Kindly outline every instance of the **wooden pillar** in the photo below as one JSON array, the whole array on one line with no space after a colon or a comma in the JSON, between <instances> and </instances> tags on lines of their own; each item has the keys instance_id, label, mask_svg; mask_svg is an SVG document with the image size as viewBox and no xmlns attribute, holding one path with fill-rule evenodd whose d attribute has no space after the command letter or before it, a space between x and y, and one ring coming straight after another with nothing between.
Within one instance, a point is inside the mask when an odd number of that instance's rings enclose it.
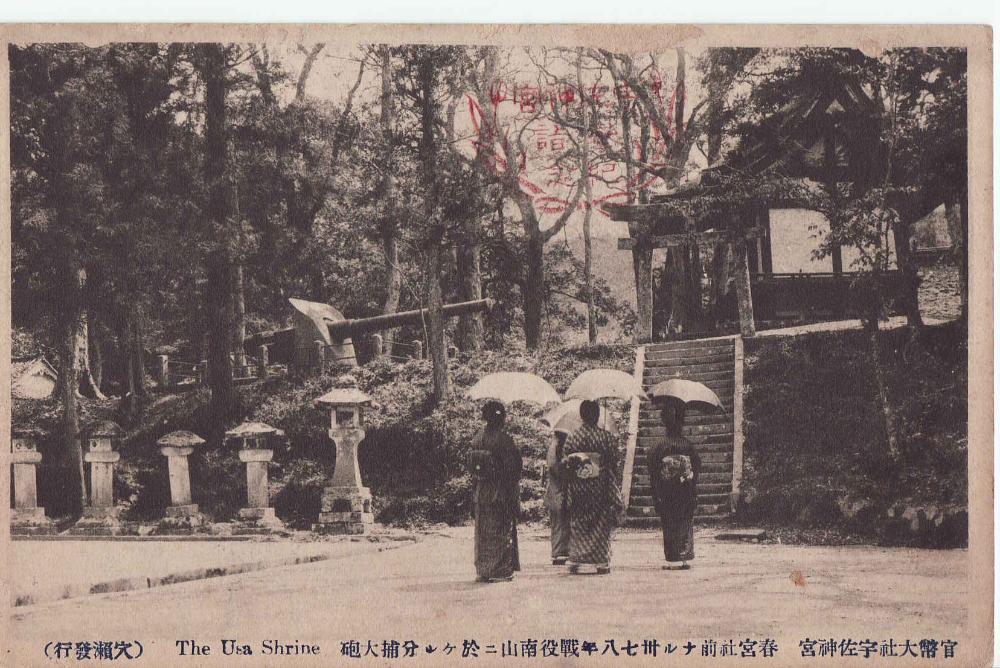
<instances>
[{"instance_id":1,"label":"wooden pillar","mask_svg":"<svg viewBox=\"0 0 1000 668\"><path fill-rule=\"evenodd\" d=\"M268 375L269 357L269 352L267 346L262 344L258 348L257 360L258 362L258 374L261 379L266 379Z\"/></svg>"},{"instance_id":2,"label":"wooden pillar","mask_svg":"<svg viewBox=\"0 0 1000 668\"><path fill-rule=\"evenodd\" d=\"M736 261L735 278L737 299L738 305L741 335L745 337L755 337L755 328L752 296L747 255L747 242L740 241L735 244Z\"/></svg>"},{"instance_id":3,"label":"wooden pillar","mask_svg":"<svg viewBox=\"0 0 1000 668\"><path fill-rule=\"evenodd\" d=\"M166 355L157 355L157 382L162 386L167 386L170 384L169 363L169 357Z\"/></svg>"}]
</instances>

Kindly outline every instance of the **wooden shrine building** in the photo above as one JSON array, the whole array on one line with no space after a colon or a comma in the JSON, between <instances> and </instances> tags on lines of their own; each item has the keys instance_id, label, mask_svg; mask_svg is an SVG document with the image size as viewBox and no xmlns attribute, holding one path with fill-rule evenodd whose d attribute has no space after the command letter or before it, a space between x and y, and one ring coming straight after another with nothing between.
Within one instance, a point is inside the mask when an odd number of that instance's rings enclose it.
<instances>
[{"instance_id":1,"label":"wooden shrine building","mask_svg":"<svg viewBox=\"0 0 1000 668\"><path fill-rule=\"evenodd\" d=\"M648 267L653 249L696 244L703 248L719 244L730 244L733 288L726 293L725 302L735 322L738 313L742 334L753 335L756 322L824 321L859 317L859 303L854 294L859 249L834 245L824 254L817 254L823 236L830 232L829 220L814 206L823 192L859 193L881 183L885 162L880 140L879 111L870 96L855 82L838 82L815 96L795 100L747 132L725 159L703 170L697 183L686 183L668 193L651 197L648 203L606 205L613 220L628 221L630 236L619 240L618 249L646 254ZM907 313L908 304L916 309L916 279L897 268L908 259L908 239L888 235L891 269L883 275L892 314ZM929 214L940 201L908 202L902 192L888 202L891 207L909 207L906 215L912 221ZM645 272L637 289L640 299L652 294L652 272ZM651 322L639 322L644 341L654 338Z\"/></svg>"}]
</instances>

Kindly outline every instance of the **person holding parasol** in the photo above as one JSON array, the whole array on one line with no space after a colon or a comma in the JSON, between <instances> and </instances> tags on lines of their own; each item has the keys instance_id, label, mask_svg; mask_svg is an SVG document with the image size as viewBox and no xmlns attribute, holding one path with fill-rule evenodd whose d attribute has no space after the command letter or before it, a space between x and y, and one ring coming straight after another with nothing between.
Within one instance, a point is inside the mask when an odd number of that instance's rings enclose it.
<instances>
[{"instance_id":1,"label":"person holding parasol","mask_svg":"<svg viewBox=\"0 0 1000 668\"><path fill-rule=\"evenodd\" d=\"M499 582L512 580L514 571L520 570L517 530L517 521L520 510L520 479L522 467L521 453L505 428L506 410L503 402L528 401L544 405L560 401L558 394L545 380L532 374L512 372L488 374L469 389L468 397L475 399L487 399L481 408L485 425L481 433L476 436L471 446L467 464L474 481L475 561L478 582Z\"/></svg>"},{"instance_id":2,"label":"person holding parasol","mask_svg":"<svg viewBox=\"0 0 1000 668\"><path fill-rule=\"evenodd\" d=\"M660 405L664 435L648 451L648 468L654 505L661 520L664 553L667 563L662 567L667 570L687 570L694 555L693 541L694 517L697 507L697 488L701 465L701 460L694 446L682 433L687 408L691 406L700 410L721 410L721 402L711 389L697 382L680 379L672 379L656 385L651 391L654 401Z\"/></svg>"}]
</instances>

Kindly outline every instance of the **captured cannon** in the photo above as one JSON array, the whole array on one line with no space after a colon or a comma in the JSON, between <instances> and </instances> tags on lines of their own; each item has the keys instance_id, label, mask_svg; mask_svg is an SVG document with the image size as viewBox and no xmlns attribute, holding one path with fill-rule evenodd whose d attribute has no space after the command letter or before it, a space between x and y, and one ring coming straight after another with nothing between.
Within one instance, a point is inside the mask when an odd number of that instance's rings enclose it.
<instances>
[{"instance_id":1,"label":"captured cannon","mask_svg":"<svg viewBox=\"0 0 1000 668\"><path fill-rule=\"evenodd\" d=\"M271 362L291 364L301 369L313 368L317 362L317 349L323 349L324 359L351 365L357 364L352 338L362 334L382 331L396 327L420 323L429 313L429 309L419 309L364 318L348 319L338 310L330 305L290 297L289 301L294 310L292 328L254 334L244 340L244 353L257 356L260 346L267 346L267 352ZM442 309L444 317L448 318L468 314L486 312L492 307L492 299L482 299L445 305Z\"/></svg>"}]
</instances>

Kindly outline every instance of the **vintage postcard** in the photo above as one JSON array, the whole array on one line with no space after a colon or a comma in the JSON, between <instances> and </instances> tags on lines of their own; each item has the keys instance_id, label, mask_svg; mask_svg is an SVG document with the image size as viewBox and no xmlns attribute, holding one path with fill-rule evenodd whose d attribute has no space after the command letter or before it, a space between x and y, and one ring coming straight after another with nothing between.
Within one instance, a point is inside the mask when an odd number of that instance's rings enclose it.
<instances>
[{"instance_id":1,"label":"vintage postcard","mask_svg":"<svg viewBox=\"0 0 1000 668\"><path fill-rule=\"evenodd\" d=\"M6 25L0 62L4 324L0 423L11 501L3 519L0 657L4 666L760 666L991 665L993 642L992 32L988 26L536 25Z\"/></svg>"}]
</instances>

